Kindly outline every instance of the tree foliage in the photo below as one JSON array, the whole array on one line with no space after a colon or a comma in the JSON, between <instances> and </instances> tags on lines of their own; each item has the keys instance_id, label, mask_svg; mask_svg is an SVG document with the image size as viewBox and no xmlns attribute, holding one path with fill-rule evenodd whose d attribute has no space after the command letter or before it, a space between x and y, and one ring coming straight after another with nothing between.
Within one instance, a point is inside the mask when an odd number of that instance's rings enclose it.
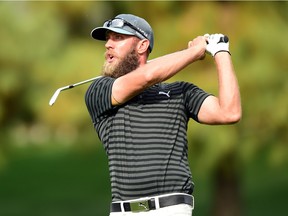
<instances>
[{"instance_id":1,"label":"tree foliage","mask_svg":"<svg viewBox=\"0 0 288 216\"><path fill-rule=\"evenodd\" d=\"M287 2L216 2L152 1L132 2L128 1L108 2L0 2L0 62L1 66L0 81L0 118L1 136L10 143L17 145L36 143L49 144L53 139L66 143L73 143L85 135L87 142L94 143L95 137L84 102L84 94L87 87L83 86L61 93L54 107L48 107L48 101L57 88L98 75L103 62L104 44L91 39L90 32L94 27L102 25L103 21L112 17L119 13L133 13L146 18L153 27L155 35L155 48L151 54L152 58L185 48L189 40L199 35L220 32L230 36L230 47L242 94L243 118L239 124L232 126L208 127L191 122L189 126L189 134L191 158L195 160L195 167L201 164L202 170L213 170L213 166L228 152L237 150L240 158L247 161L263 147L271 148L271 164L281 164L287 157L287 130L288 100L287 70L288 44L284 41L288 36ZM170 80L185 80L193 82L208 91L217 94L217 80L213 59L207 55L205 60L193 64Z\"/></svg>"}]
</instances>

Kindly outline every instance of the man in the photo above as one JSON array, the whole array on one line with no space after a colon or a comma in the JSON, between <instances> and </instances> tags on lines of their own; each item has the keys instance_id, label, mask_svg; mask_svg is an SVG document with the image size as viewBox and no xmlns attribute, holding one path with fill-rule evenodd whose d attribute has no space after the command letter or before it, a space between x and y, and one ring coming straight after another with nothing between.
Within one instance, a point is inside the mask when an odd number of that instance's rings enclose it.
<instances>
[{"instance_id":1,"label":"man","mask_svg":"<svg viewBox=\"0 0 288 216\"><path fill-rule=\"evenodd\" d=\"M153 49L154 40L152 29L145 19L129 14L121 14L105 22L103 26L93 29L91 34L94 39L106 41L105 63L103 67L103 77L94 81L86 92L85 100L95 128L108 156L112 195L111 211L110 216L126 216L133 215L142 216L156 215L191 216L194 205L192 176L189 167L187 156L187 124L190 117L201 124L228 124L240 121L241 113L240 94L229 51L229 43L220 41L223 35L219 34L200 36L188 42L188 48L183 50L148 61L149 54ZM186 82L162 83L190 64L205 57L206 51L214 57L218 75L219 97L214 96L205 92L193 84Z\"/></svg>"}]
</instances>

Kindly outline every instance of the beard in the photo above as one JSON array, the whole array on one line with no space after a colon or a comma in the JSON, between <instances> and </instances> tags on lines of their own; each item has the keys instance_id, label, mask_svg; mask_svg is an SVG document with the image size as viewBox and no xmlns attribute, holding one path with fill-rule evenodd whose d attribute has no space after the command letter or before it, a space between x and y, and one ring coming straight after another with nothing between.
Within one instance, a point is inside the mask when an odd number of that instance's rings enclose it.
<instances>
[{"instance_id":1,"label":"beard","mask_svg":"<svg viewBox=\"0 0 288 216\"><path fill-rule=\"evenodd\" d=\"M118 63L114 64L107 63L107 60L104 64L102 70L102 75L107 76L114 78L117 78L126 74L134 70L139 67L140 63L139 62L139 58L134 48L133 49L133 50L128 53L124 58L120 59L120 60Z\"/></svg>"}]
</instances>

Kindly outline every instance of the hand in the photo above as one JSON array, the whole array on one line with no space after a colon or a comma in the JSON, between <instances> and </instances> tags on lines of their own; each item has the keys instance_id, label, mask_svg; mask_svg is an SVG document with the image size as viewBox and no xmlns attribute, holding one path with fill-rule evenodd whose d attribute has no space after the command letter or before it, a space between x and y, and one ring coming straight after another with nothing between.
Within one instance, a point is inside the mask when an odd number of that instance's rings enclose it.
<instances>
[{"instance_id":1,"label":"hand","mask_svg":"<svg viewBox=\"0 0 288 216\"><path fill-rule=\"evenodd\" d=\"M229 42L228 37L224 38L226 37L222 34L216 34L208 35L210 34L205 34L204 37L206 37L207 44L206 48L206 52L210 54L214 57L218 52L228 52L230 55L229 48ZM227 39L227 41L225 40L223 39Z\"/></svg>"},{"instance_id":2,"label":"hand","mask_svg":"<svg viewBox=\"0 0 288 216\"><path fill-rule=\"evenodd\" d=\"M205 57L206 53L205 50L206 52L206 47L207 45L206 40L204 36L199 36L197 37L191 41L188 42L188 48L194 48L198 47L199 49L199 53L198 58L199 60L203 60Z\"/></svg>"}]
</instances>

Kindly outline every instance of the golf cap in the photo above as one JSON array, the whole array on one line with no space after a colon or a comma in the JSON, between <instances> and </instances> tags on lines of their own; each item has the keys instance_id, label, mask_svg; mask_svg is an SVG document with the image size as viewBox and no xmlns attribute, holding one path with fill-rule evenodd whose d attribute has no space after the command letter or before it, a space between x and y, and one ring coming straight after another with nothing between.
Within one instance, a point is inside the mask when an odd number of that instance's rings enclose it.
<instances>
[{"instance_id":1,"label":"golf cap","mask_svg":"<svg viewBox=\"0 0 288 216\"><path fill-rule=\"evenodd\" d=\"M106 40L106 32L109 30L118 33L126 35L133 35L141 39L148 39L150 43L149 47L149 51L151 52L153 48L154 42L154 37L152 28L146 20L137 16L130 14L120 14L115 17L115 18L105 21L102 27L98 27L94 29L91 31L91 35L94 39L101 40Z\"/></svg>"}]
</instances>

